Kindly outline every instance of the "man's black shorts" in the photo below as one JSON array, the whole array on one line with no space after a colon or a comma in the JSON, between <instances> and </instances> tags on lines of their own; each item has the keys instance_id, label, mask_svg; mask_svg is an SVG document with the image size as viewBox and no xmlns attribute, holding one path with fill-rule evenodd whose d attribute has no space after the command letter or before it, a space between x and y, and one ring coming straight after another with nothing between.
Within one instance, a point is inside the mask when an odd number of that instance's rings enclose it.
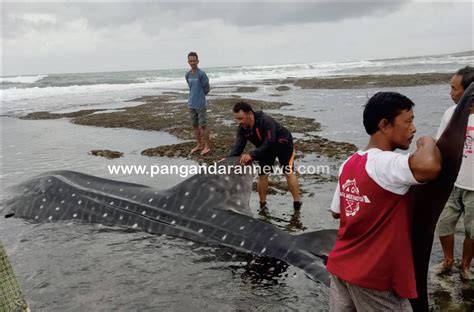
<instances>
[{"instance_id":1,"label":"man's black shorts","mask_svg":"<svg viewBox=\"0 0 474 312\"><path fill-rule=\"evenodd\" d=\"M294 172L294 164L295 152L294 148L293 143L286 140L280 140L273 149L268 152L263 158L258 161L259 162L260 170L259 175L267 175L273 172L273 167L275 163L276 158L278 158L280 166L282 167L285 174L290 174Z\"/></svg>"}]
</instances>

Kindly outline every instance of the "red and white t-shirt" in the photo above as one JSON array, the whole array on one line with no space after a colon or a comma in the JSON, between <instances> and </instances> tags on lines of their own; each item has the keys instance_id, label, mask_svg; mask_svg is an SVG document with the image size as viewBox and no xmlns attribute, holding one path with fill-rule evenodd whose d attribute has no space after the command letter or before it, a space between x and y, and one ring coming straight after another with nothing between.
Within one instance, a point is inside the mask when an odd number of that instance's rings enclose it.
<instances>
[{"instance_id":1,"label":"red and white t-shirt","mask_svg":"<svg viewBox=\"0 0 474 312\"><path fill-rule=\"evenodd\" d=\"M331 207L332 212L340 213L340 225L337 240L335 246L330 253L327 266L329 272L350 283L365 288L380 290L392 290L399 296L405 298L416 298L417 294L412 255L409 201L408 193L410 186L418 184L410 170L408 161L409 155L375 149L371 149L364 152L358 151L342 164L340 171L339 185L336 189Z\"/></svg>"},{"instance_id":2,"label":"red and white t-shirt","mask_svg":"<svg viewBox=\"0 0 474 312\"><path fill-rule=\"evenodd\" d=\"M470 114L468 120L468 124L466 130L465 140L463 152L463 156L461 166L457 178L454 185L459 188L466 189L464 190L474 191L474 150L473 146L474 134L474 114ZM448 124L451 119L457 105L455 105L448 108L445 112L442 118L437 134L437 139L441 136Z\"/></svg>"}]
</instances>

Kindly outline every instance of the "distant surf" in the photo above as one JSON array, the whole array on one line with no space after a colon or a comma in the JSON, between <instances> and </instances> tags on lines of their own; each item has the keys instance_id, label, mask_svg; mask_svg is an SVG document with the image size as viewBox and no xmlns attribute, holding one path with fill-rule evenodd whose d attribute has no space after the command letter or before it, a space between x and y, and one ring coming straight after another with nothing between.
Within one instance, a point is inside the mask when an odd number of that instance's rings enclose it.
<instances>
[{"instance_id":1,"label":"distant surf","mask_svg":"<svg viewBox=\"0 0 474 312\"><path fill-rule=\"evenodd\" d=\"M188 68L173 69L138 71L83 73L59 74L44 74L24 76L7 76L1 77L2 114L7 115L43 110L60 109L95 104L108 104L129 99L138 96L158 93L162 90L180 90L185 91L187 87L184 80L184 75ZM331 77L369 75L381 75L431 73L451 73L464 66L474 63L474 50L462 53L390 59L369 60L326 61L292 64L258 65L203 68L209 76L212 85L233 85L241 83L258 83L265 80L276 79L318 77Z\"/></svg>"}]
</instances>

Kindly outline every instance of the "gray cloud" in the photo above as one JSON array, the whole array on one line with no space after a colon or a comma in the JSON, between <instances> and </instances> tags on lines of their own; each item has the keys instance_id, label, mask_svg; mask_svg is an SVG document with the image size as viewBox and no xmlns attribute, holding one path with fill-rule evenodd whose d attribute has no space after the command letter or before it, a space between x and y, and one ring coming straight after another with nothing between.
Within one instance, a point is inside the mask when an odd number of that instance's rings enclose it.
<instances>
[{"instance_id":1,"label":"gray cloud","mask_svg":"<svg viewBox=\"0 0 474 312\"><path fill-rule=\"evenodd\" d=\"M85 3L3 3L2 20L3 74L130 70L186 67L186 53L192 50L199 51L202 67L256 64L265 64L364 59L437 54L472 50L472 2L447 2L439 3L406 1L295 3L282 3L273 1L268 3L233 2L205 3Z\"/></svg>"},{"instance_id":2,"label":"gray cloud","mask_svg":"<svg viewBox=\"0 0 474 312\"><path fill-rule=\"evenodd\" d=\"M32 29L36 30L60 28L66 23L76 20L86 20L89 27L97 29L110 28L131 24L139 25L147 34L156 34L163 27L168 28L174 25L182 25L187 23L211 20L219 20L226 24L242 27L312 23L335 22L351 18L359 18L370 15L381 15L388 14L397 10L407 2L405 1L393 2L355 2L327 2L315 3L301 2L291 3L271 2L245 3L247 2L209 3L132 3L128 2L110 3L4 3L3 11L3 30L5 38L10 38ZM55 17L54 22L45 20L35 21L24 19L25 14L48 14Z\"/></svg>"}]
</instances>

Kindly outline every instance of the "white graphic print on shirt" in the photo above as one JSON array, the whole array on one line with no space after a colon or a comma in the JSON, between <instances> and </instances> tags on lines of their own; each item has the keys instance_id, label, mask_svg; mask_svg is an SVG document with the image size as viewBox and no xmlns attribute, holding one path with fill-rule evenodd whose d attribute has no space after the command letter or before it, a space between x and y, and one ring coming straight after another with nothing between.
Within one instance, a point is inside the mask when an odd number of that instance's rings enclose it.
<instances>
[{"instance_id":1,"label":"white graphic print on shirt","mask_svg":"<svg viewBox=\"0 0 474 312\"><path fill-rule=\"evenodd\" d=\"M370 203L369 198L365 195L360 195L359 189L356 184L356 179L349 179L342 185L341 197L344 198L345 204L344 210L347 217L355 216L360 209L360 203Z\"/></svg>"}]
</instances>

